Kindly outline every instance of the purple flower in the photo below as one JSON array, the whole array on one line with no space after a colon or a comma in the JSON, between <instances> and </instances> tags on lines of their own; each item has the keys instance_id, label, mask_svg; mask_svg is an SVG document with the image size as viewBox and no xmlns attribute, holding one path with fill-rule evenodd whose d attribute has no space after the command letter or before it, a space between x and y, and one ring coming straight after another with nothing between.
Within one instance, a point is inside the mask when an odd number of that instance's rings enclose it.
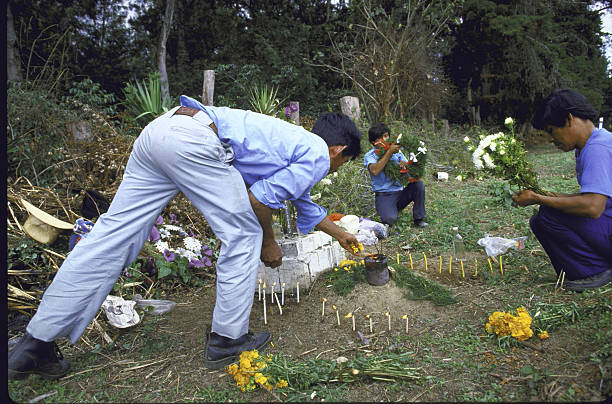
<instances>
[{"instance_id":1,"label":"purple flower","mask_svg":"<svg viewBox=\"0 0 612 404\"><path fill-rule=\"evenodd\" d=\"M148 237L148 241L153 242L155 242L159 240L160 238L160 233L158 229L154 226L153 226Z\"/></svg>"},{"instance_id":2,"label":"purple flower","mask_svg":"<svg viewBox=\"0 0 612 404\"><path fill-rule=\"evenodd\" d=\"M202 259L202 263L203 262L205 266L210 267L212 266L212 264L211 260L207 257L203 257Z\"/></svg>"},{"instance_id":3,"label":"purple flower","mask_svg":"<svg viewBox=\"0 0 612 404\"><path fill-rule=\"evenodd\" d=\"M174 253L167 249L165 249L163 254L165 259L167 262L171 262L174 261L175 257L175 253Z\"/></svg>"},{"instance_id":4,"label":"purple flower","mask_svg":"<svg viewBox=\"0 0 612 404\"><path fill-rule=\"evenodd\" d=\"M292 112L296 112L298 109L298 105L294 102L290 102L289 107Z\"/></svg>"},{"instance_id":5,"label":"purple flower","mask_svg":"<svg viewBox=\"0 0 612 404\"><path fill-rule=\"evenodd\" d=\"M160 214L156 220L155 224L158 225L160 225L164 223L163 217Z\"/></svg>"},{"instance_id":6,"label":"purple flower","mask_svg":"<svg viewBox=\"0 0 612 404\"><path fill-rule=\"evenodd\" d=\"M178 224L178 222L177 218L175 214L170 214L170 218L171 224Z\"/></svg>"},{"instance_id":7,"label":"purple flower","mask_svg":"<svg viewBox=\"0 0 612 404\"><path fill-rule=\"evenodd\" d=\"M191 259L189 265L190 267L201 268L205 267L205 265L201 260L195 259Z\"/></svg>"},{"instance_id":8,"label":"purple flower","mask_svg":"<svg viewBox=\"0 0 612 404\"><path fill-rule=\"evenodd\" d=\"M210 256L212 255L212 251L210 247L206 246L203 246L202 249L203 254L208 255L206 256Z\"/></svg>"},{"instance_id":9,"label":"purple flower","mask_svg":"<svg viewBox=\"0 0 612 404\"><path fill-rule=\"evenodd\" d=\"M285 110L285 114L287 118L291 118L291 112L292 112L290 107L286 107Z\"/></svg>"},{"instance_id":10,"label":"purple flower","mask_svg":"<svg viewBox=\"0 0 612 404\"><path fill-rule=\"evenodd\" d=\"M190 230L189 232L189 236L194 238L197 236Z\"/></svg>"}]
</instances>

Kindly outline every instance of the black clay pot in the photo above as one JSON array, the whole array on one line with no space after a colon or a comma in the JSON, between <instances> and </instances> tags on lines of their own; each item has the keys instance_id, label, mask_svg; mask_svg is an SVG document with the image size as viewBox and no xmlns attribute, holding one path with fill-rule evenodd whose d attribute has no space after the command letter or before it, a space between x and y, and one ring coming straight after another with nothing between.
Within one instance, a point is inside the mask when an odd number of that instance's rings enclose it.
<instances>
[{"instance_id":1,"label":"black clay pot","mask_svg":"<svg viewBox=\"0 0 612 404\"><path fill-rule=\"evenodd\" d=\"M364 261L365 263L365 270L366 278L367 282L371 285L378 286L386 284L389 280L389 271L387 265L387 258L382 254L373 254L365 257Z\"/></svg>"}]
</instances>

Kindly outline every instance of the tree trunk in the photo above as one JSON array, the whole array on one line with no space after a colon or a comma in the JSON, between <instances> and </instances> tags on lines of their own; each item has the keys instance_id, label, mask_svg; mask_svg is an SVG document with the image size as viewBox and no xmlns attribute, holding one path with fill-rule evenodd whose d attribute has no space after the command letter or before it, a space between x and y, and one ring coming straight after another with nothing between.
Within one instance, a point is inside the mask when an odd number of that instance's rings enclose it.
<instances>
[{"instance_id":1,"label":"tree trunk","mask_svg":"<svg viewBox=\"0 0 612 404\"><path fill-rule=\"evenodd\" d=\"M8 2L7 3L7 80L20 82L22 78L19 54L18 50L16 48L16 37L13 18Z\"/></svg>"},{"instance_id":2,"label":"tree trunk","mask_svg":"<svg viewBox=\"0 0 612 404\"><path fill-rule=\"evenodd\" d=\"M171 26L175 0L167 0L166 10L163 22L160 43L158 54L158 67L160 75L160 82L162 97L162 99L168 99L170 96L168 79L166 67L166 44Z\"/></svg>"}]
</instances>

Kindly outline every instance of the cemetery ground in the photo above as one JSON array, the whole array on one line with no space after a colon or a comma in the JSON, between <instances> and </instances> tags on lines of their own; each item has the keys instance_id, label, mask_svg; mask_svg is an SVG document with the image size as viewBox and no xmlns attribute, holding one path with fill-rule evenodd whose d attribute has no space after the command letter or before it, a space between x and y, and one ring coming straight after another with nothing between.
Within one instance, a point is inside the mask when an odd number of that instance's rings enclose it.
<instances>
[{"instance_id":1,"label":"cemetery ground","mask_svg":"<svg viewBox=\"0 0 612 404\"><path fill-rule=\"evenodd\" d=\"M276 306L268 305L268 324L264 326L262 302L255 296L251 319L251 331L269 330L273 340L265 351L274 355L276 365L285 369L288 388L242 392L225 370L210 371L204 367L204 339L215 301L214 278L200 288L185 288L163 297L178 302L173 310L161 316L145 315L140 325L120 330L107 325L103 314L97 318L113 341L111 345L95 330L88 332L88 344L80 342L73 346L64 338L57 342L72 366L70 374L54 382L33 375L28 380L8 382L9 395L16 403L39 398L39 402L141 402L242 401L253 402L298 401L507 401L601 401L612 394L610 348L612 333L611 286L579 294L555 289L556 276L545 253L531 232L527 221L534 208L517 208L504 204L503 183L489 178L436 182L428 173L426 204L429 227L422 229L411 228L411 207L401 215L398 224L381 246L396 274L388 284L378 287L359 282L344 296L337 294L327 274L320 276L309 290L301 290L299 305L293 292L286 294L282 317ZM529 151L543 188L559 192L576 192L573 153L560 153L548 144ZM526 344L498 340L484 330L488 317L495 311L508 311L524 305L533 318L534 335ZM528 235L524 249L503 255L503 277L497 262L490 269L483 249L476 242L486 234L510 238ZM408 379L385 377L373 378L364 371L353 380L340 380L335 359L344 355L354 367L409 368L416 377ZM423 285L432 280L456 298L455 304L435 305L431 295L412 301L413 289L397 279L399 273L415 273ZM467 255L463 276L457 263L448 269L452 226L459 226L466 243ZM547 329L550 337L541 341L537 337L536 325ZM344 316L353 311L357 329L353 332L351 320ZM379 246L366 246L366 252L376 252ZM366 313L374 320L371 333ZM340 327L332 305L339 309ZM478 264L478 276L474 276L474 258ZM322 298L328 299L322 316ZM423 251L429 261L426 271ZM444 262L440 273L439 256Z\"/></svg>"}]
</instances>

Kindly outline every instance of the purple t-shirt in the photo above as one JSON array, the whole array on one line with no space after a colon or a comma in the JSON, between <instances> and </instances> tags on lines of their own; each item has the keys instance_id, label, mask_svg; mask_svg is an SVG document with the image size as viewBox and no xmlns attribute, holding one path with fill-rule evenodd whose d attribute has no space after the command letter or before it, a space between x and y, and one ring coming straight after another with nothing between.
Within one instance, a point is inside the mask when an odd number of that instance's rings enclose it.
<instances>
[{"instance_id":1,"label":"purple t-shirt","mask_svg":"<svg viewBox=\"0 0 612 404\"><path fill-rule=\"evenodd\" d=\"M585 146L581 149L576 148L575 152L577 180L580 186L580 193L596 193L604 195L608 197L603 215L612 218L612 133L604 129L596 129L591 134Z\"/></svg>"}]
</instances>

